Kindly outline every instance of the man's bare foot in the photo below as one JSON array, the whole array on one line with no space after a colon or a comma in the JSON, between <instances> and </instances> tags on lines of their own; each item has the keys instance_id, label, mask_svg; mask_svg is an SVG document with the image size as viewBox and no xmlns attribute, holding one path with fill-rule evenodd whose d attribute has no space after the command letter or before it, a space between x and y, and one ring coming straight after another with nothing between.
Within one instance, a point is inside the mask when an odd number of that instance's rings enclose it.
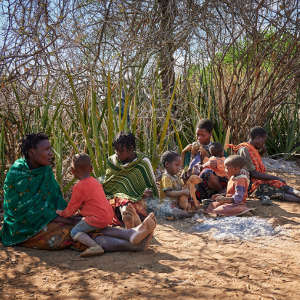
<instances>
[{"instance_id":1,"label":"man's bare foot","mask_svg":"<svg viewBox=\"0 0 300 300\"><path fill-rule=\"evenodd\" d=\"M122 220L126 229L129 229L134 227L134 217L131 211L127 209L123 212L122 216Z\"/></svg>"},{"instance_id":2,"label":"man's bare foot","mask_svg":"<svg viewBox=\"0 0 300 300\"><path fill-rule=\"evenodd\" d=\"M132 219L130 225L132 227L128 227L126 226L127 230L128 229L135 227L142 223L139 216L136 211L132 204L130 203L129 203L126 208L125 212L127 212L131 215ZM124 223L125 225L125 222Z\"/></svg>"},{"instance_id":3,"label":"man's bare foot","mask_svg":"<svg viewBox=\"0 0 300 300\"><path fill-rule=\"evenodd\" d=\"M156 226L156 221L154 213L152 211L141 224L131 230L135 230L130 238L130 243L134 244L138 244L143 240L150 234L153 233L154 230Z\"/></svg>"}]
</instances>

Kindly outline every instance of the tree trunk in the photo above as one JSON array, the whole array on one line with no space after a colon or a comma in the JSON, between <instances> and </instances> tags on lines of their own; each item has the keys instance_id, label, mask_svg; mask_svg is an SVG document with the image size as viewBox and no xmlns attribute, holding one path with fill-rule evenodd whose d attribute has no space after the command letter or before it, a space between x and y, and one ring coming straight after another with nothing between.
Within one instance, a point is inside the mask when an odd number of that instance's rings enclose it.
<instances>
[{"instance_id":1,"label":"tree trunk","mask_svg":"<svg viewBox=\"0 0 300 300\"><path fill-rule=\"evenodd\" d=\"M159 38L160 40L159 65L163 91L163 96L165 99L170 97L173 91L175 79L174 62L174 58L173 56L175 47L174 46L174 42L173 35L175 15L176 9L176 5L174 0L158 0L161 15L160 20L160 33Z\"/></svg>"}]
</instances>

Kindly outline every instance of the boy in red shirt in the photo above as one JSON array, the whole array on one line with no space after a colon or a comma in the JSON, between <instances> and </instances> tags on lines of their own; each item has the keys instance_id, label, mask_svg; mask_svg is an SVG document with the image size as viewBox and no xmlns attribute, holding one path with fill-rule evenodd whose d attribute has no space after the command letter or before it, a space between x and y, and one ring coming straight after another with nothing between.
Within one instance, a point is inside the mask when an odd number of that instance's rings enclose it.
<instances>
[{"instance_id":1,"label":"boy in red shirt","mask_svg":"<svg viewBox=\"0 0 300 300\"><path fill-rule=\"evenodd\" d=\"M102 185L97 180L91 176L92 167L90 159L87 154L76 154L73 160L73 165L71 170L75 178L81 180L73 187L71 199L67 207L63 210L57 210L56 213L61 216L66 218L75 214L78 210L83 217L82 220L74 226L70 233L71 237L76 241L77 241L89 247L80 255L83 257L98 255L104 253L103 248L94 241L87 233L98 229L102 229L110 225L112 222L114 214L113 210L105 195Z\"/></svg>"}]
</instances>

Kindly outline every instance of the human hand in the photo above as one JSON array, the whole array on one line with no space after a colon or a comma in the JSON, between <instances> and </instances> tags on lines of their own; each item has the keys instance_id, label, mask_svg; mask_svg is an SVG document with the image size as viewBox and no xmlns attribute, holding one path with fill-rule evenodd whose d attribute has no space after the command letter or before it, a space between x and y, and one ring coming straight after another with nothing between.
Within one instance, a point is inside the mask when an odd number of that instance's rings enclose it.
<instances>
[{"instance_id":1,"label":"human hand","mask_svg":"<svg viewBox=\"0 0 300 300\"><path fill-rule=\"evenodd\" d=\"M63 211L64 210L56 210L56 214L60 216L61 216L61 215Z\"/></svg>"},{"instance_id":2,"label":"human hand","mask_svg":"<svg viewBox=\"0 0 300 300\"><path fill-rule=\"evenodd\" d=\"M218 197L222 196L220 197L224 196L220 194L215 194L211 196L211 198L212 200L217 201L216 198L217 200L217 196Z\"/></svg>"},{"instance_id":3,"label":"human hand","mask_svg":"<svg viewBox=\"0 0 300 300\"><path fill-rule=\"evenodd\" d=\"M207 149L206 151L205 148L201 146L199 150L200 154L201 152L201 157L202 161L203 161L205 157L209 157L210 156L208 152L207 153Z\"/></svg>"},{"instance_id":4,"label":"human hand","mask_svg":"<svg viewBox=\"0 0 300 300\"><path fill-rule=\"evenodd\" d=\"M191 196L190 195L189 189L184 189L183 191L183 195L187 196Z\"/></svg>"},{"instance_id":5,"label":"human hand","mask_svg":"<svg viewBox=\"0 0 300 300\"><path fill-rule=\"evenodd\" d=\"M267 149L265 143L259 150L259 154L262 156L266 153L267 153Z\"/></svg>"},{"instance_id":6,"label":"human hand","mask_svg":"<svg viewBox=\"0 0 300 300\"><path fill-rule=\"evenodd\" d=\"M286 184L286 182L283 178L277 177L277 181L278 180Z\"/></svg>"},{"instance_id":7,"label":"human hand","mask_svg":"<svg viewBox=\"0 0 300 300\"><path fill-rule=\"evenodd\" d=\"M190 144L186 146L182 151L182 153L184 153L192 150L192 144Z\"/></svg>"},{"instance_id":8,"label":"human hand","mask_svg":"<svg viewBox=\"0 0 300 300\"><path fill-rule=\"evenodd\" d=\"M143 198L145 198L143 199L150 198L153 196L153 193L151 189L147 188L147 190L146 188L143 194Z\"/></svg>"},{"instance_id":9,"label":"human hand","mask_svg":"<svg viewBox=\"0 0 300 300\"><path fill-rule=\"evenodd\" d=\"M247 176L248 180L250 177L250 173L245 169L241 169L240 174Z\"/></svg>"},{"instance_id":10,"label":"human hand","mask_svg":"<svg viewBox=\"0 0 300 300\"><path fill-rule=\"evenodd\" d=\"M216 169L217 167L217 160L215 159L211 160L210 159L210 164L208 164L212 167L210 168Z\"/></svg>"},{"instance_id":11,"label":"human hand","mask_svg":"<svg viewBox=\"0 0 300 300\"><path fill-rule=\"evenodd\" d=\"M224 202L225 198L224 196L220 195L216 197L215 200L216 201L222 203Z\"/></svg>"},{"instance_id":12,"label":"human hand","mask_svg":"<svg viewBox=\"0 0 300 300\"><path fill-rule=\"evenodd\" d=\"M199 175L201 173L202 169L203 169L201 164L200 163L196 163L198 164L195 164L192 170L192 174L197 175Z\"/></svg>"}]
</instances>

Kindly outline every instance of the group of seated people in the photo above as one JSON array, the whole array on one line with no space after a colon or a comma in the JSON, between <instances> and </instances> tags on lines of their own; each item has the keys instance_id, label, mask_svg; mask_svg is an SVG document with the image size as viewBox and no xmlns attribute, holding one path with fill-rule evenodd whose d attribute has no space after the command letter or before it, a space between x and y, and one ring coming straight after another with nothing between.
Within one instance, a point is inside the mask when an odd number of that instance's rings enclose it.
<instances>
[{"instance_id":1,"label":"group of seated people","mask_svg":"<svg viewBox=\"0 0 300 300\"><path fill-rule=\"evenodd\" d=\"M4 220L1 232L2 243L6 246L18 245L40 249L62 249L69 247L81 251L81 257L87 257L113 251L140 251L147 248L152 239L156 224L155 214L147 212L147 199L158 199L162 202L167 200L175 207L187 212L197 211L201 209L208 213L226 216L238 215L247 212L246 201L249 192L255 192L257 197L279 198L283 200L300 202L300 192L288 186L281 178L267 174L261 158L267 136L266 132L261 126L251 129L249 142L237 146L229 145L236 154L224 158L224 150L221 144L211 142L213 125L210 120L204 119L199 121L196 132L197 141L187 146L180 155L173 151L166 151L160 159L165 171L160 180L160 194L157 188L155 176L149 159L144 155L136 151L135 138L131 133L118 135L113 144L116 153L108 158L107 169L104 181L101 183L92 176L92 164L89 156L83 153L75 155L72 161L71 170L75 178L79 180L73 187L71 199L68 203L63 199L61 191L52 171L53 154L48 136L42 133L27 135L21 142L22 157L13 164L7 174L4 185Z\"/></svg>"},{"instance_id":2,"label":"group of seated people","mask_svg":"<svg viewBox=\"0 0 300 300\"><path fill-rule=\"evenodd\" d=\"M225 158L223 146L219 143L210 142L213 128L213 123L207 119L203 119L198 122L196 133L197 141L185 147L180 155L173 151L167 151L162 155L161 162L165 170L160 183L160 199L172 200L172 205L188 211L196 209L200 207L200 200L205 212L216 215L231 216L247 213L250 209L245 205L248 195L254 193L255 196L261 200L262 204L270 205L273 199L295 202L300 202L300 192L287 185L283 179L266 173L266 170L261 157L266 150L265 145L267 134L263 127L255 127L251 129L249 140L236 146L231 144L225 145L235 153ZM179 170L186 164L187 166L183 173L179 177Z\"/></svg>"}]
</instances>

